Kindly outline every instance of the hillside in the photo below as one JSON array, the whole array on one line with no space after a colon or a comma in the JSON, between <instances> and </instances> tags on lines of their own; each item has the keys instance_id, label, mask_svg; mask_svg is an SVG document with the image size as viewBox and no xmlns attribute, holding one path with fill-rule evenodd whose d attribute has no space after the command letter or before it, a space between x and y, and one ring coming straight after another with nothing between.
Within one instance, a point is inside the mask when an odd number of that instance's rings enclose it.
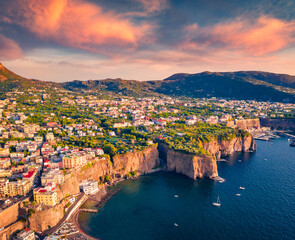
<instances>
[{"instance_id":1,"label":"hillside","mask_svg":"<svg viewBox=\"0 0 295 240\"><path fill-rule=\"evenodd\" d=\"M0 97L4 98L4 94L8 92L13 90L24 91L31 88L42 89L46 90L47 89L52 89L52 87L60 87L62 86L58 83L41 81L40 80L28 79L18 75L5 67L0 63Z\"/></svg>"},{"instance_id":2,"label":"hillside","mask_svg":"<svg viewBox=\"0 0 295 240\"><path fill-rule=\"evenodd\" d=\"M166 94L181 96L183 95L191 97L222 97L240 99L253 99L267 101L269 100L274 101L295 101L295 76L262 72L250 72L242 71L240 72L206 72L195 74L175 74L163 80L161 86L155 91Z\"/></svg>"},{"instance_id":3,"label":"hillside","mask_svg":"<svg viewBox=\"0 0 295 240\"><path fill-rule=\"evenodd\" d=\"M90 90L100 92L110 92L119 93L128 96L141 97L145 96L160 95L155 91L156 87L151 83L132 80L114 79L106 79L104 80L99 80L77 81L78 80L62 83L62 87L68 90L73 91L88 91Z\"/></svg>"},{"instance_id":4,"label":"hillside","mask_svg":"<svg viewBox=\"0 0 295 240\"><path fill-rule=\"evenodd\" d=\"M93 92L106 93L111 92L128 96L141 97L161 95L161 94L175 96L184 96L196 98L203 97L219 97L236 99L270 101L278 101L295 102L295 76L256 71L222 72L204 72L195 74L179 73L173 75L163 80L155 81L143 81L116 79L93 80L83 81L76 80L62 83L48 82L24 78L12 72L6 68L0 62L0 88L1 98L7 92L14 90L24 91L30 88L44 89L52 92L56 88L78 92Z\"/></svg>"}]
</instances>

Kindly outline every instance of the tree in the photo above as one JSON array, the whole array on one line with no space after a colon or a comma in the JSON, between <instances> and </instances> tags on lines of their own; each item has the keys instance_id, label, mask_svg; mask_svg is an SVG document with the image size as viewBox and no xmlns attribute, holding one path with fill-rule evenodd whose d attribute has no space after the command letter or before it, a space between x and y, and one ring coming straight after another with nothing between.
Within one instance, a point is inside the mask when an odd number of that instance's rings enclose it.
<instances>
[{"instance_id":1,"label":"tree","mask_svg":"<svg viewBox=\"0 0 295 240\"><path fill-rule=\"evenodd\" d=\"M109 143L107 145L103 146L103 148L104 152L110 155L111 156L115 156L117 154L117 150L113 144Z\"/></svg>"}]
</instances>

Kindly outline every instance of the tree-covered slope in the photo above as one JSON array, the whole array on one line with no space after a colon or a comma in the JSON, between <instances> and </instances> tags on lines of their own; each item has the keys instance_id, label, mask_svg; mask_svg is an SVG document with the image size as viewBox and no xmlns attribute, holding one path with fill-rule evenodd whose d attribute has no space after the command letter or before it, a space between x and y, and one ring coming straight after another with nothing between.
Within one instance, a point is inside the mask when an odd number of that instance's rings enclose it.
<instances>
[{"instance_id":1,"label":"tree-covered slope","mask_svg":"<svg viewBox=\"0 0 295 240\"><path fill-rule=\"evenodd\" d=\"M164 94L183 95L193 97L222 97L240 99L252 99L268 101L268 100L275 101L295 101L295 87L293 87L295 81L295 77L293 76L261 72L202 72L204 73L192 74L175 74L163 81L161 85L156 91Z\"/></svg>"},{"instance_id":2,"label":"tree-covered slope","mask_svg":"<svg viewBox=\"0 0 295 240\"><path fill-rule=\"evenodd\" d=\"M23 91L30 88L44 89L52 92L56 88L78 92L97 92L106 93L111 92L128 96L140 97L153 96L161 94L177 96L198 97L218 97L238 99L252 99L264 101L282 101L295 102L295 76L263 72L248 71L232 72L206 72L194 74L180 73L175 74L163 80L155 81L141 81L117 79L78 81L78 80L62 83L48 82L24 78L10 71L0 63L0 91L2 98L6 92L14 90Z\"/></svg>"}]
</instances>

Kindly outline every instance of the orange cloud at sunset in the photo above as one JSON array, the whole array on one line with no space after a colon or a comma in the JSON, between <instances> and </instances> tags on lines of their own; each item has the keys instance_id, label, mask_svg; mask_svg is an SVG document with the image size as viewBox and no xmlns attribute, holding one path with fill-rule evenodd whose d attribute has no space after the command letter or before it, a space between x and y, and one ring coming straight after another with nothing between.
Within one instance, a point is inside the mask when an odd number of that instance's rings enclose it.
<instances>
[{"instance_id":1,"label":"orange cloud at sunset","mask_svg":"<svg viewBox=\"0 0 295 240\"><path fill-rule=\"evenodd\" d=\"M223 50L238 50L253 56L259 56L280 50L290 46L295 43L295 21L285 21L265 16L262 16L255 21L240 18L230 22L219 23L212 26L200 27L196 24L193 24L186 27L185 31L186 35L186 39L183 43L179 45L181 49L190 50L200 50L206 48L211 48L214 50L222 49Z\"/></svg>"},{"instance_id":2,"label":"orange cloud at sunset","mask_svg":"<svg viewBox=\"0 0 295 240\"><path fill-rule=\"evenodd\" d=\"M13 41L13 40L6 37L0 34L0 55L2 60L10 60L17 59L23 56L23 53L21 49L16 42Z\"/></svg>"},{"instance_id":3,"label":"orange cloud at sunset","mask_svg":"<svg viewBox=\"0 0 295 240\"><path fill-rule=\"evenodd\" d=\"M104 12L100 6L80 0L49 0L45 1L33 0L26 0L24 1L18 1L18 7L16 13L12 11L17 18L10 18L11 21L20 25L35 34L41 39L51 41L66 46L86 50L92 52L99 52L104 51L98 47L105 46L115 46L132 48L136 47L142 42L148 39L144 36L151 31L151 25L147 24L141 24L135 25L130 20L118 17L114 12Z\"/></svg>"}]
</instances>

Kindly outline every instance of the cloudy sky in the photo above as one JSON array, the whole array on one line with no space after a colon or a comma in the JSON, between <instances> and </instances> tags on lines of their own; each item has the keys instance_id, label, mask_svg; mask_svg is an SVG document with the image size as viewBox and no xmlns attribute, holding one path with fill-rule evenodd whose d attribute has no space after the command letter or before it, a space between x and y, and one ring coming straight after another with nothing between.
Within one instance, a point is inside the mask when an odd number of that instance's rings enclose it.
<instances>
[{"instance_id":1,"label":"cloudy sky","mask_svg":"<svg viewBox=\"0 0 295 240\"><path fill-rule=\"evenodd\" d=\"M177 72L185 72L192 73L209 71L261 70L295 75L295 0L289 0L8 0L2 0L0 4L0 61L10 69L26 77L45 80L60 81L112 78L120 77L125 79L148 80L155 80L162 79Z\"/></svg>"}]
</instances>

